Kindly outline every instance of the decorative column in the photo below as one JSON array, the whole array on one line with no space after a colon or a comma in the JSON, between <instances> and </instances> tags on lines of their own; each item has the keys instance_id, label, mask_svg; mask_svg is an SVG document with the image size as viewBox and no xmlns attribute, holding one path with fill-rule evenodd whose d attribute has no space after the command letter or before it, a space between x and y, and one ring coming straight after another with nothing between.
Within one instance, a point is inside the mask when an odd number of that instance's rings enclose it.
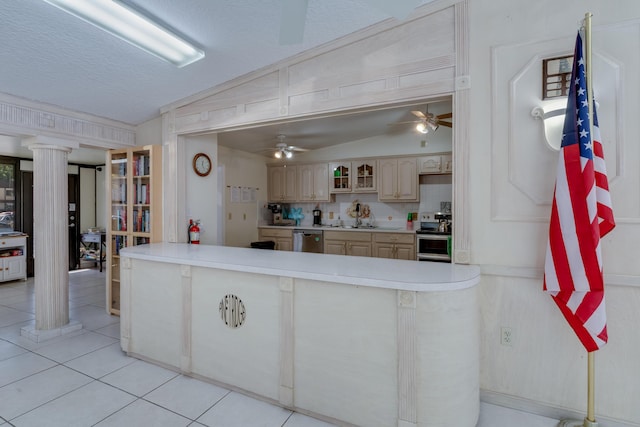
<instances>
[{"instance_id":1,"label":"decorative column","mask_svg":"<svg viewBox=\"0 0 640 427\"><path fill-rule=\"evenodd\" d=\"M34 232L33 241L34 253L35 309L36 321L35 326L22 328L21 335L39 342L83 328L79 322L69 322L69 261L68 196L68 154L72 149L79 147L77 143L45 137L28 138L23 144L33 151L33 167L34 173L33 186Z\"/></svg>"}]
</instances>

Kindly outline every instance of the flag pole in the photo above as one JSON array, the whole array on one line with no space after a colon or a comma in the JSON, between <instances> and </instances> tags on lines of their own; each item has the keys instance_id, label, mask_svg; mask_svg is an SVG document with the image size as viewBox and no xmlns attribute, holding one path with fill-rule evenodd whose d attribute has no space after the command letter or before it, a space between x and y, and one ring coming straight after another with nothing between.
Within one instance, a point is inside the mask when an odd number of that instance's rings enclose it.
<instances>
[{"instance_id":1,"label":"flag pole","mask_svg":"<svg viewBox=\"0 0 640 427\"><path fill-rule=\"evenodd\" d=\"M591 26L591 20L592 14L587 12L584 19L585 37L585 62L587 89L587 97L589 112L589 135L593 135L594 120L593 101L592 68L591 67L592 63ZM584 421L584 427L597 427L597 423L595 419L595 355L593 351L588 353L588 359L587 363L588 367L587 415Z\"/></svg>"},{"instance_id":2,"label":"flag pole","mask_svg":"<svg viewBox=\"0 0 640 427\"><path fill-rule=\"evenodd\" d=\"M561 421L558 425L558 427L588 427L598 427L598 423L595 419L595 352L592 351L588 353L587 366L588 373L587 384L587 414L582 423L578 421L568 420ZM594 119L593 108L593 94L591 62L591 21L592 13L586 12L584 20L584 39L585 65L587 89L587 97L589 116L589 135L593 136Z\"/></svg>"}]
</instances>

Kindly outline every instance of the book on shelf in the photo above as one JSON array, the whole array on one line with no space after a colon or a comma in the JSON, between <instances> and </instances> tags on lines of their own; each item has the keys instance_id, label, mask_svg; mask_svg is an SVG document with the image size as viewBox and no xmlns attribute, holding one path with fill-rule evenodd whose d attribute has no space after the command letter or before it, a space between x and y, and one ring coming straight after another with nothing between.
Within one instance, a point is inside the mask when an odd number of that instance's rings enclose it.
<instances>
[{"instance_id":1,"label":"book on shelf","mask_svg":"<svg viewBox=\"0 0 640 427\"><path fill-rule=\"evenodd\" d=\"M141 184L140 195L140 203L142 204L146 204L148 203L147 199L148 191L148 185L146 184Z\"/></svg>"},{"instance_id":2,"label":"book on shelf","mask_svg":"<svg viewBox=\"0 0 640 427\"><path fill-rule=\"evenodd\" d=\"M149 161L149 156L142 154L134 158L134 176L144 176L149 175L150 168Z\"/></svg>"}]
</instances>

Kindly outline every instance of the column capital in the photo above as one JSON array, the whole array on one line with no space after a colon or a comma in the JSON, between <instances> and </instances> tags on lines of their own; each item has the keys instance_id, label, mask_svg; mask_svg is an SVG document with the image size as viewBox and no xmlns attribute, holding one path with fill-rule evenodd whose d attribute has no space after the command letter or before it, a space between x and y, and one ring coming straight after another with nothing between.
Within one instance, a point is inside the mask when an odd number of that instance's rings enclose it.
<instances>
[{"instance_id":1,"label":"column capital","mask_svg":"<svg viewBox=\"0 0 640 427\"><path fill-rule=\"evenodd\" d=\"M68 140L56 138L45 136L36 136L23 139L21 144L31 150L40 149L48 149L59 150L63 151L70 152L74 149L79 148L79 143L75 141Z\"/></svg>"}]
</instances>

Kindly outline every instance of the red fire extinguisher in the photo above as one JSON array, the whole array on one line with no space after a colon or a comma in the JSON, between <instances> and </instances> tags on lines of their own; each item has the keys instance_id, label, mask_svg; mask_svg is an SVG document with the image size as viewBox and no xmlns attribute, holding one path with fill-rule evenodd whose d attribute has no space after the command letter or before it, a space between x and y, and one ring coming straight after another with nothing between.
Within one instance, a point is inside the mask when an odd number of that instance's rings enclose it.
<instances>
[{"instance_id":1,"label":"red fire extinguisher","mask_svg":"<svg viewBox=\"0 0 640 427\"><path fill-rule=\"evenodd\" d=\"M191 219L190 221L189 230L189 242L192 244L200 244L200 229L198 224L201 222L197 219L194 223Z\"/></svg>"}]
</instances>

